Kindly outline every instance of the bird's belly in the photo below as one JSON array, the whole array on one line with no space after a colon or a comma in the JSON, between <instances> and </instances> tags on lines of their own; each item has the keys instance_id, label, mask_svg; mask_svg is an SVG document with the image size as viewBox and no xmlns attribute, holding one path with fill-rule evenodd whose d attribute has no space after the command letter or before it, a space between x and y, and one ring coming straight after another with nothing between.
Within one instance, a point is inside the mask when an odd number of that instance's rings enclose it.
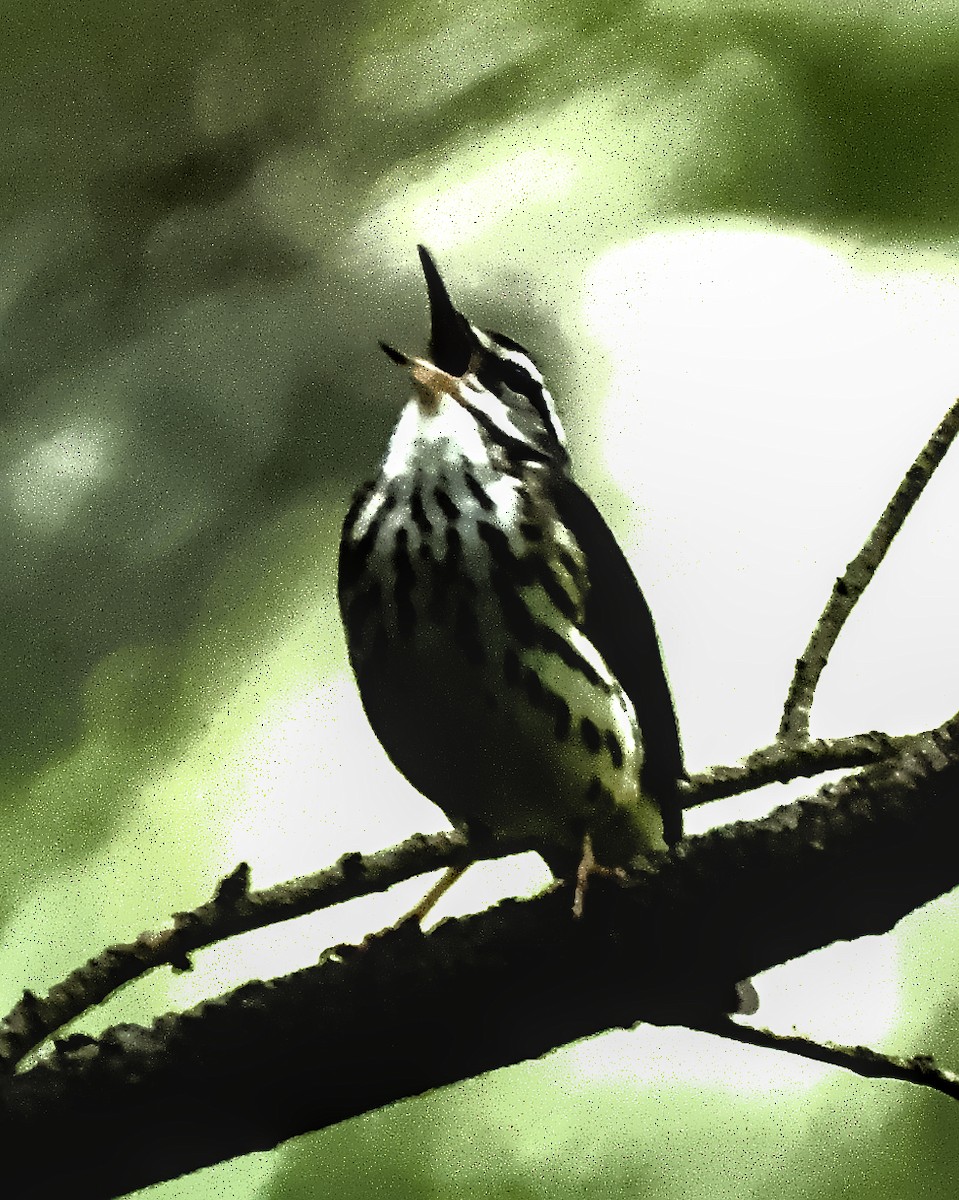
<instances>
[{"instance_id":1,"label":"bird's belly","mask_svg":"<svg viewBox=\"0 0 959 1200\"><path fill-rule=\"evenodd\" d=\"M444 614L421 615L407 639L390 638L358 673L364 704L378 738L400 771L455 823L487 831L496 838L529 839L530 843L579 853L585 832L591 835L597 859L608 865L625 865L637 855L663 846L661 817L655 805L639 791L642 750L631 704L608 672L594 672L583 658L580 631L556 621L554 627L560 636L552 647L518 644L498 604L466 592L452 595ZM586 643L599 667L603 662Z\"/></svg>"}]
</instances>

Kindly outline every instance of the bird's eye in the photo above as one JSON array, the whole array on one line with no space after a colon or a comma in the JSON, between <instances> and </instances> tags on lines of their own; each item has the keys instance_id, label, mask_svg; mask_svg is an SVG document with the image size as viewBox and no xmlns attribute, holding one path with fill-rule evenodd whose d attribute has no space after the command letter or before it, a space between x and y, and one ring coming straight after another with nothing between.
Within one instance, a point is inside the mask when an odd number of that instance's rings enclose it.
<instances>
[{"instance_id":1,"label":"bird's eye","mask_svg":"<svg viewBox=\"0 0 959 1200\"><path fill-rule=\"evenodd\" d=\"M502 382L513 391L529 398L532 389L537 385L530 375L518 364L508 361L499 361L496 366L496 373Z\"/></svg>"}]
</instances>

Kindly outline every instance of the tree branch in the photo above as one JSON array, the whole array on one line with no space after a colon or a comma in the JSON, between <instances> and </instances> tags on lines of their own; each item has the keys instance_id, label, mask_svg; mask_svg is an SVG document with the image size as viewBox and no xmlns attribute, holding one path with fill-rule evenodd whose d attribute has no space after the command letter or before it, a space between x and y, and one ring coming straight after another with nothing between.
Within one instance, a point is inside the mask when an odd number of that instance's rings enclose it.
<instances>
[{"instance_id":1,"label":"tree branch","mask_svg":"<svg viewBox=\"0 0 959 1200\"><path fill-rule=\"evenodd\" d=\"M857 767L882 761L898 753L917 737L924 737L928 734L894 736L878 732L869 732L836 739L818 739L797 745L791 742L777 742L752 752L742 763L731 766L718 766L691 777L680 786L683 805L686 809L718 799L751 791L775 782L784 783L796 778L813 776L832 770Z\"/></svg>"},{"instance_id":2,"label":"tree branch","mask_svg":"<svg viewBox=\"0 0 959 1200\"><path fill-rule=\"evenodd\" d=\"M957 885L959 864L953 848L959 831L957 722L953 721L886 760L823 787L816 796L783 807L762 821L744 822L686 841L627 886L597 879L583 921L571 921L566 890L550 892L530 902L511 901L466 919L444 922L426 936L408 925L283 979L251 984L188 1013L162 1017L149 1028L118 1026L97 1039L69 1037L36 1066L0 1081L0 1148L8 1190L19 1197L109 1197L292 1137L437 1086L536 1056L576 1038L642 1021L714 1025L732 998L732 982L836 940L886 932L907 912ZM42 1137L57 1152L38 1157L27 1149Z\"/></svg>"},{"instance_id":3,"label":"tree branch","mask_svg":"<svg viewBox=\"0 0 959 1200\"><path fill-rule=\"evenodd\" d=\"M799 1035L783 1035L767 1029L736 1024L727 1017L713 1024L705 1023L700 1028L704 1031L749 1045L778 1050L844 1069L864 1077L893 1079L935 1089L955 1100L959 1100L959 1075L937 1066L932 1056L918 1055L907 1058L882 1054L864 1046L844 1046L828 1042L820 1043Z\"/></svg>"},{"instance_id":4,"label":"tree branch","mask_svg":"<svg viewBox=\"0 0 959 1200\"><path fill-rule=\"evenodd\" d=\"M311 913L388 888L411 877L449 866L502 857L536 848L523 843L491 842L469 845L462 834L452 831L428 835L418 834L391 848L370 854L348 853L332 867L263 890L249 890L249 867L243 862L220 883L212 900L194 910L175 914L171 925L164 930L143 932L132 942L111 945L81 965L41 997L28 990L0 1024L0 1074L11 1071L43 1041L135 979L165 964L176 970L190 970L190 954L228 938ZM778 742L751 753L740 765L713 767L682 784L684 804L687 808L761 787L839 768L860 766L888 759L920 735L894 736L873 732L837 739L820 739L800 746Z\"/></svg>"},{"instance_id":5,"label":"tree branch","mask_svg":"<svg viewBox=\"0 0 959 1200\"><path fill-rule=\"evenodd\" d=\"M249 865L242 863L220 883L212 900L194 910L175 914L171 926L159 932L144 932L134 942L111 945L72 972L41 998L28 990L0 1025L0 1072L10 1072L31 1051L52 1034L104 1000L120 988L155 968L168 964L177 970L190 970L190 954L224 939L323 909L388 888L408 878L443 867L471 862L480 856L477 847L470 848L463 834L453 832L414 836L395 847L368 855L344 854L333 867L259 891L249 890ZM498 857L530 849L526 843L504 843L482 847L482 857Z\"/></svg>"},{"instance_id":6,"label":"tree branch","mask_svg":"<svg viewBox=\"0 0 959 1200\"><path fill-rule=\"evenodd\" d=\"M910 468L860 551L837 580L801 658L797 660L794 675L789 688L779 731L780 739L801 742L808 738L810 712L815 690L832 649L846 620L878 568L896 535L959 431L959 399L953 404Z\"/></svg>"},{"instance_id":7,"label":"tree branch","mask_svg":"<svg viewBox=\"0 0 959 1200\"><path fill-rule=\"evenodd\" d=\"M265 889L250 891L249 867L243 862L222 881L212 899L194 910L175 914L171 925L164 930L143 932L133 942L110 945L80 966L41 997L28 990L0 1024L0 1074L11 1071L43 1041L135 979L164 965L183 971L191 969L190 954L226 939L389 888L411 877L442 868L536 849L524 843L489 842L469 845L463 835L452 831L429 835L417 834L396 846L372 854L348 853L332 867ZM778 742L753 753L740 765L712 768L682 785L685 807L837 768L860 766L890 757L913 739L875 732L831 740L819 740L799 747Z\"/></svg>"}]
</instances>

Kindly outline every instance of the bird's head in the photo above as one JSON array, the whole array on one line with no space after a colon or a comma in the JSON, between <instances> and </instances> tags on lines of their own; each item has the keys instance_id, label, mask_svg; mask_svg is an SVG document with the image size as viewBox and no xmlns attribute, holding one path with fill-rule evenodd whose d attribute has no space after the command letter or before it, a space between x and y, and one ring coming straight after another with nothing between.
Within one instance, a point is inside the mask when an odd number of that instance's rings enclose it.
<instances>
[{"instance_id":1,"label":"bird's head","mask_svg":"<svg viewBox=\"0 0 959 1200\"><path fill-rule=\"evenodd\" d=\"M565 433L541 372L527 350L516 341L496 332L481 330L457 310L429 252L420 245L419 254L426 281L430 309L431 327L428 359L411 358L383 343L383 349L393 360L410 368L419 402L424 411L437 406L444 396L450 396L471 414L485 437L501 445L510 459L547 462L562 467L568 462Z\"/></svg>"}]
</instances>

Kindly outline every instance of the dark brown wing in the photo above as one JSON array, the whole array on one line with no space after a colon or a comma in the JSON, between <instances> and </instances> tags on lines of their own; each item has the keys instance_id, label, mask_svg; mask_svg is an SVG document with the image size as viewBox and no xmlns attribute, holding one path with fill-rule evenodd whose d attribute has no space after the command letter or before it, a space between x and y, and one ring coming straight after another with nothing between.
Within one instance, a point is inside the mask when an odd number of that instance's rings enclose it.
<instances>
[{"instance_id":1,"label":"dark brown wing","mask_svg":"<svg viewBox=\"0 0 959 1200\"><path fill-rule=\"evenodd\" d=\"M634 705L645 753L641 779L643 788L661 804L665 840L671 845L682 837L682 810L676 784L685 775L678 727L653 619L641 590L618 543L591 499L568 476L555 484L550 493L559 516L574 535L586 559L589 586L585 610L584 633L596 647Z\"/></svg>"}]
</instances>

